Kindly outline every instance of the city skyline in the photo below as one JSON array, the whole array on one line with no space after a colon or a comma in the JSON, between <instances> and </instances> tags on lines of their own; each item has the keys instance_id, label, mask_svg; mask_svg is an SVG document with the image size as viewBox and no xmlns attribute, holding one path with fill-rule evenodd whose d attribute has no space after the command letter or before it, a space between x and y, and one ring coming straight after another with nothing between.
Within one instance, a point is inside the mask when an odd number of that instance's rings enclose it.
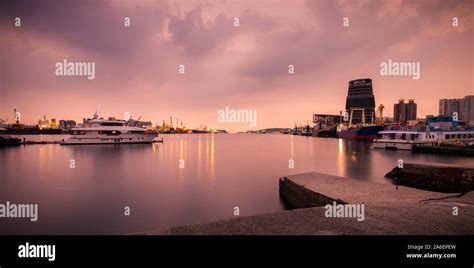
<instances>
[{"instance_id":1,"label":"city skyline","mask_svg":"<svg viewBox=\"0 0 474 268\"><path fill-rule=\"evenodd\" d=\"M418 117L438 113L440 98L459 98L474 94L473 51L471 44L474 28L471 1L388 2L372 1L357 2L321 1L275 2L271 5L243 1L238 3L222 2L207 3L187 1L180 3L161 1L68 3L52 9L36 1L25 8L17 1L8 2L0 12L0 31L5 41L0 44L0 118L13 122L13 108L20 110L24 123L36 123L45 113L48 118L81 120L99 110L104 117L113 116L120 118L127 112L138 118L155 123L177 118L191 128L204 124L232 132L273 127L290 127L297 123L311 123L313 114L336 114L344 110L349 80L372 78L376 105L385 104L385 115L393 115L392 107L400 98L415 99L418 106ZM217 111L224 108L258 110L258 122L255 127L244 124L217 123ZM420 62L421 72L418 80L408 76L384 76L380 74L381 63L393 61ZM94 62L95 78L58 76L56 64L65 60L76 62ZM452 27L453 16L459 18L459 27ZM21 18L21 27L15 27L15 16ZM130 28L124 26L124 17L129 17ZM185 74L179 74L179 65L185 65ZM288 65L294 65L294 74L288 74ZM342 25L345 16L350 20L347 28ZM239 17L239 27L234 27L235 17Z\"/></svg>"}]
</instances>

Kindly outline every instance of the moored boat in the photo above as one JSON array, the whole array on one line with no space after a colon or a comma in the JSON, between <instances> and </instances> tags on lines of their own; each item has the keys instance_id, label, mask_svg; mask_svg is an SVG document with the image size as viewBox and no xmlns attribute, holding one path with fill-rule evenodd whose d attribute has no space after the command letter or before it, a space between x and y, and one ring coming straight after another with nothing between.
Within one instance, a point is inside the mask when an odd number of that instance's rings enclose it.
<instances>
[{"instance_id":1,"label":"moored boat","mask_svg":"<svg viewBox=\"0 0 474 268\"><path fill-rule=\"evenodd\" d=\"M0 146L15 145L20 145L21 143L21 139L11 137L11 136L6 135L2 134L6 132L6 129L4 128L0 128Z\"/></svg>"},{"instance_id":2,"label":"moored boat","mask_svg":"<svg viewBox=\"0 0 474 268\"><path fill-rule=\"evenodd\" d=\"M425 145L428 146L434 146L442 144L446 144L464 142L474 142L474 130L469 130L393 130L381 131L378 136L374 141L374 148L389 149L411 150L414 145L421 146Z\"/></svg>"},{"instance_id":3,"label":"moored boat","mask_svg":"<svg viewBox=\"0 0 474 268\"><path fill-rule=\"evenodd\" d=\"M127 121L110 118L106 120L94 117L94 119L89 120L85 126L73 128L71 132L72 133L70 137L62 142L61 145L70 145L93 144L135 144L152 143L158 135L158 132L144 129L143 128L127 126Z\"/></svg>"}]
</instances>

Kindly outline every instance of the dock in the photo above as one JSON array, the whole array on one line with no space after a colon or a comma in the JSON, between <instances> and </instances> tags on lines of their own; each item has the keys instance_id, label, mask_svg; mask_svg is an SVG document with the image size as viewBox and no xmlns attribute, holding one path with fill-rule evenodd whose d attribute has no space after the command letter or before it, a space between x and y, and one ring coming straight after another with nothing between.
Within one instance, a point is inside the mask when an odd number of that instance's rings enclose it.
<instances>
[{"instance_id":1,"label":"dock","mask_svg":"<svg viewBox=\"0 0 474 268\"><path fill-rule=\"evenodd\" d=\"M474 235L474 191L463 194L457 193L443 193L421 190L408 187L364 181L315 172L306 173L286 176L279 179L280 195L295 209L259 215L240 217L205 223L173 227L159 230L137 233L141 235ZM334 202L341 204L365 204L365 221L358 221L354 218L331 218L325 217L325 205ZM454 206L457 208L457 215L453 215Z\"/></svg>"},{"instance_id":2,"label":"dock","mask_svg":"<svg viewBox=\"0 0 474 268\"><path fill-rule=\"evenodd\" d=\"M474 146L449 146L443 145L445 146L439 145L413 145L412 147L412 151L418 153L427 153L448 154L454 154L459 155L474 156Z\"/></svg>"}]
</instances>

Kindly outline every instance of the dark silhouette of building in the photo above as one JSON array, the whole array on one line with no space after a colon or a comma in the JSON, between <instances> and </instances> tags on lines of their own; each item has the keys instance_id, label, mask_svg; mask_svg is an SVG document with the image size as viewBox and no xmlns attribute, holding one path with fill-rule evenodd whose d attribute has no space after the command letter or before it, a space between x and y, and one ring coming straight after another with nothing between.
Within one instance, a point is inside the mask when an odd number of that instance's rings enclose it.
<instances>
[{"instance_id":1,"label":"dark silhouette of building","mask_svg":"<svg viewBox=\"0 0 474 268\"><path fill-rule=\"evenodd\" d=\"M413 99L409 99L409 102L407 103L404 102L404 99L400 99L399 102L394 105L394 122L397 122L404 123L411 120L416 120L417 114L417 106Z\"/></svg>"},{"instance_id":2,"label":"dark silhouette of building","mask_svg":"<svg viewBox=\"0 0 474 268\"><path fill-rule=\"evenodd\" d=\"M349 81L348 95L346 101L346 110L348 114L351 114L351 110L353 110L352 119L352 124L358 124L363 122L362 117L363 111L365 115L365 123L373 123L375 118L375 98L373 94L372 80L368 78L364 79L360 79Z\"/></svg>"}]
</instances>

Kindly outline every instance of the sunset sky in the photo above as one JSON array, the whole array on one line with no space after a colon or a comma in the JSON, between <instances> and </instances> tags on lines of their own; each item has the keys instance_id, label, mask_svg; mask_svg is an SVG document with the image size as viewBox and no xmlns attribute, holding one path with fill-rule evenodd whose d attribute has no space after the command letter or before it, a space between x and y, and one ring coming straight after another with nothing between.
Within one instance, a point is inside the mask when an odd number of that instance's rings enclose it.
<instances>
[{"instance_id":1,"label":"sunset sky","mask_svg":"<svg viewBox=\"0 0 474 268\"><path fill-rule=\"evenodd\" d=\"M418 117L438 113L438 101L442 98L458 98L474 94L473 50L474 46L474 1L419 0L361 1L269 1L154 1L23 1L13 0L0 2L0 118L13 122L13 108L21 111L23 123L36 123L45 113L48 118L81 120L92 115L97 109L103 117L114 116L121 118L127 111L135 118L160 123L172 116L194 128L202 123L231 131L276 127L290 127L297 123L311 122L313 113L337 114L344 109L349 80L372 77L376 103L387 106L386 115L392 116L394 103L400 98L414 98L418 106ZM422 75L418 81L408 77L380 76L380 63L390 60L401 62L420 62ZM217 110L226 108L258 110L258 124L251 129L248 124L217 124ZM95 63L95 80L89 80L85 77L61 77L55 75L55 64L64 60ZM453 16L459 18L459 27L452 27ZM178 74L179 64L185 65L185 75ZM124 27L124 17L130 17L131 27ZM295 74L288 75L289 64L295 65ZM15 17L21 17L21 27L15 27ZM240 17L240 27L234 27L234 17ZM343 17L349 17L349 27L343 27Z\"/></svg>"}]
</instances>

